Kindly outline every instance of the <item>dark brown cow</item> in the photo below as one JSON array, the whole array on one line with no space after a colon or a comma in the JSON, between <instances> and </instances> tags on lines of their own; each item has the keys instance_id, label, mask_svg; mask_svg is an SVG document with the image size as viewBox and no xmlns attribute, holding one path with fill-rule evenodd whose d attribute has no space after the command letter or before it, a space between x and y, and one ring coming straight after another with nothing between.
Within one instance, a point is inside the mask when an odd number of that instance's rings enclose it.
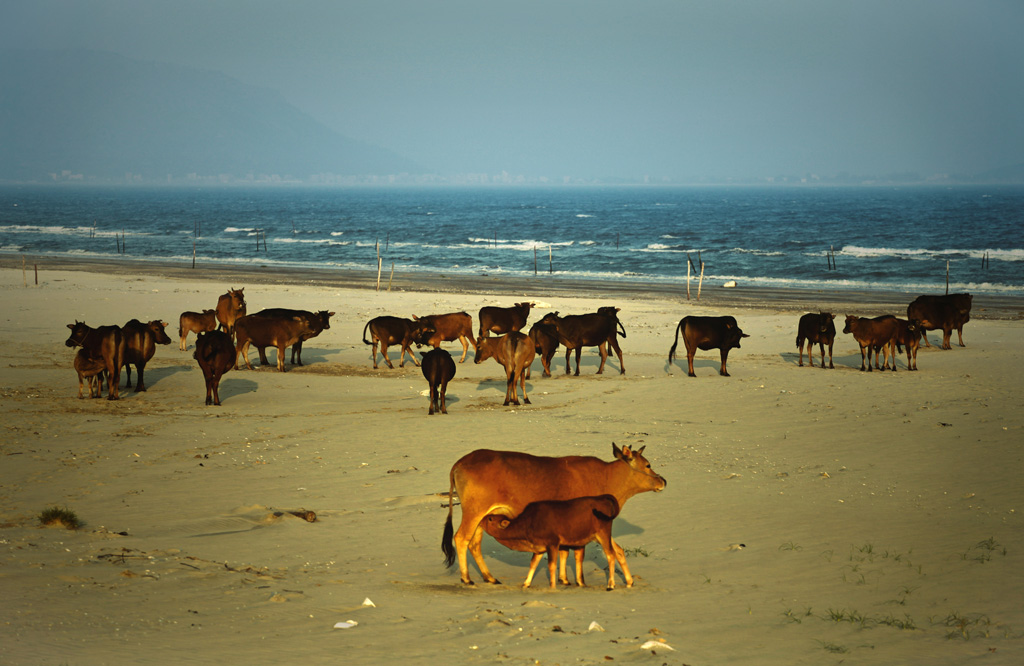
<instances>
[{"instance_id":1,"label":"dark brown cow","mask_svg":"<svg viewBox=\"0 0 1024 666\"><path fill-rule=\"evenodd\" d=\"M79 349L74 360L74 367L77 373L79 381L78 399L83 399L83 385L88 384L90 398L98 398L102 397L103 378L106 366L103 359L92 359L85 349Z\"/></svg>"},{"instance_id":2,"label":"dark brown cow","mask_svg":"<svg viewBox=\"0 0 1024 666\"><path fill-rule=\"evenodd\" d=\"M207 309L200 313L189 311L181 313L179 320L179 347L180 351L186 351L187 347L187 337L190 332L197 334L201 332L211 331L216 329L218 325L216 310L212 309Z\"/></svg>"},{"instance_id":3,"label":"dark brown cow","mask_svg":"<svg viewBox=\"0 0 1024 666\"><path fill-rule=\"evenodd\" d=\"M449 567L458 559L462 583L471 584L466 553L468 547L486 583L497 583L483 559L481 551L482 530L479 523L490 513L516 517L529 504L536 501L569 499L606 494L613 495L621 508L630 497L642 492L663 490L666 484L665 479L655 473L643 455L644 447L634 452L628 445L621 448L612 443L615 460L608 462L589 456L543 457L517 452L480 449L469 453L454 464L450 472L449 511L443 534L442 549ZM453 499L456 493L461 500L462 514L460 527L454 533L452 519Z\"/></svg>"},{"instance_id":4,"label":"dark brown cow","mask_svg":"<svg viewBox=\"0 0 1024 666\"><path fill-rule=\"evenodd\" d=\"M281 319L265 317L245 316L235 321L235 343L236 351L242 358L247 368L253 369L248 358L249 345L259 348L277 347L277 369L282 372L286 371L284 361L286 348L310 336L311 330L307 321L302 318ZM238 366L236 357L235 368Z\"/></svg>"},{"instance_id":5,"label":"dark brown cow","mask_svg":"<svg viewBox=\"0 0 1024 666\"><path fill-rule=\"evenodd\" d=\"M223 375L233 369L236 359L236 352L235 347L230 336L220 330L202 332L197 336L196 347L193 356L197 361L203 373L207 391L205 404L220 406L219 391L219 384Z\"/></svg>"},{"instance_id":6,"label":"dark brown cow","mask_svg":"<svg viewBox=\"0 0 1024 666\"><path fill-rule=\"evenodd\" d=\"M743 333L733 316L687 316L680 321L676 330L675 341L669 352L668 363L672 365L681 331L687 353L688 375L694 378L693 360L697 349L708 350L716 348L720 349L721 364L719 375L729 377L726 367L728 354L731 348L740 348L740 339L750 336Z\"/></svg>"},{"instance_id":7,"label":"dark brown cow","mask_svg":"<svg viewBox=\"0 0 1024 666\"><path fill-rule=\"evenodd\" d=\"M953 329L957 329L960 347L965 347L962 336L963 326L970 321L970 312L972 305L973 295L966 293L935 296L921 295L907 307L907 319L918 320L925 346L930 347L926 331L939 329L943 331L942 349L951 349L951 335Z\"/></svg>"},{"instance_id":8,"label":"dark brown cow","mask_svg":"<svg viewBox=\"0 0 1024 666\"><path fill-rule=\"evenodd\" d=\"M155 353L156 344L170 344L171 340L165 332L166 322L154 320L144 324L136 319L132 319L121 328L125 338L125 346L124 367L126 374L126 388L131 388L131 364L135 365L138 374L135 392L145 392L144 373L145 366Z\"/></svg>"},{"instance_id":9,"label":"dark brown cow","mask_svg":"<svg viewBox=\"0 0 1024 666\"><path fill-rule=\"evenodd\" d=\"M591 313L580 315L569 315L561 317L555 312L546 314L541 322L555 327L559 341L566 349L566 374L570 373L570 355L574 350L576 363L575 376L579 376L579 365L582 348L588 346L598 346L601 361L596 374L602 374L609 354L607 347L610 345L617 355L620 363L620 375L625 373L622 353L617 341L617 327L621 325L614 313L618 308L602 308L605 312Z\"/></svg>"},{"instance_id":10,"label":"dark brown cow","mask_svg":"<svg viewBox=\"0 0 1024 666\"><path fill-rule=\"evenodd\" d=\"M472 318L467 312L459 312L438 315L429 315L421 317L412 314L413 320L422 321L434 329L434 333L425 340L424 344L435 348L439 347L441 342L458 340L462 343L463 351L459 363L464 363L470 344L475 347L472 330Z\"/></svg>"},{"instance_id":11,"label":"dark brown cow","mask_svg":"<svg viewBox=\"0 0 1024 666\"><path fill-rule=\"evenodd\" d=\"M527 336L515 330L502 336L494 338L480 337L476 343L475 364L479 364L492 357L505 368L507 379L504 406L511 404L520 405L516 388L516 382L520 382L524 404L531 404L526 392L526 373L536 355L534 342Z\"/></svg>"},{"instance_id":12,"label":"dark brown cow","mask_svg":"<svg viewBox=\"0 0 1024 666\"><path fill-rule=\"evenodd\" d=\"M492 332L499 335L514 331L520 331L525 325L531 309L536 303L530 302L517 303L512 307L506 307L484 306L478 313L479 325L479 337L487 337Z\"/></svg>"},{"instance_id":13,"label":"dark brown cow","mask_svg":"<svg viewBox=\"0 0 1024 666\"><path fill-rule=\"evenodd\" d=\"M848 315L843 331L844 334L852 334L854 338L859 344L862 356L861 371L872 371L871 356L872 349L875 353L875 364L878 368L878 355L880 350L893 357L893 371L896 371L895 362L895 348L896 318L891 315L885 315L871 319Z\"/></svg>"},{"instance_id":14,"label":"dark brown cow","mask_svg":"<svg viewBox=\"0 0 1024 666\"><path fill-rule=\"evenodd\" d=\"M829 360L828 368L834 369L833 360L833 348L836 331L834 324L835 315L827 312L808 313L801 316L798 325L798 333L796 339L796 345L799 351L799 366L803 366L803 349L804 341L807 340L807 352L810 366L814 368L813 357L813 347L815 343L819 344L821 356L821 367L825 368L824 360L825 356L825 347L827 343Z\"/></svg>"},{"instance_id":15,"label":"dark brown cow","mask_svg":"<svg viewBox=\"0 0 1024 666\"><path fill-rule=\"evenodd\" d=\"M433 415L438 408L442 414L447 414L446 405L446 391L449 381L455 376L456 368L453 358L446 350L436 348L422 354L421 371L428 382L430 395L430 407L427 415Z\"/></svg>"},{"instance_id":16,"label":"dark brown cow","mask_svg":"<svg viewBox=\"0 0 1024 666\"><path fill-rule=\"evenodd\" d=\"M246 305L243 294L244 288L236 290L231 287L228 292L219 297L216 309L216 314L217 318L220 323L220 330L224 331L230 336L234 336L234 330L235 322L240 318L246 316Z\"/></svg>"},{"instance_id":17,"label":"dark brown cow","mask_svg":"<svg viewBox=\"0 0 1024 666\"><path fill-rule=\"evenodd\" d=\"M120 372L125 354L125 338L119 326L103 326L93 329L84 323L76 320L75 324L68 324L71 333L65 344L69 347L81 346L85 349L91 359L100 360L104 363L108 385L108 400L118 400Z\"/></svg>"},{"instance_id":18,"label":"dark brown cow","mask_svg":"<svg viewBox=\"0 0 1024 666\"><path fill-rule=\"evenodd\" d=\"M628 588L634 583L623 552L614 541L611 534L613 520L619 514L619 504L613 495L603 495L598 497L583 497L566 500L553 500L533 502L514 518L490 515L482 521L483 530L505 546L515 550L534 553L523 588L529 587L541 558L546 553L548 557L549 580L551 589L556 587L556 559L561 548L573 548L580 552L590 541L597 540L607 557L609 572L607 590L615 588L615 562L620 565ZM577 566L578 584L580 570Z\"/></svg>"},{"instance_id":19,"label":"dark brown cow","mask_svg":"<svg viewBox=\"0 0 1024 666\"><path fill-rule=\"evenodd\" d=\"M916 320L905 320L897 318L896 320L897 328L895 336L896 349L898 353L902 352L902 348L906 346L907 362L908 370L917 370L917 354L920 344L920 340L923 334Z\"/></svg>"},{"instance_id":20,"label":"dark brown cow","mask_svg":"<svg viewBox=\"0 0 1024 666\"><path fill-rule=\"evenodd\" d=\"M377 370L377 347L379 342L383 358L389 368L394 368L387 354L387 346L394 344L400 344L401 350L399 367L404 367L404 360L407 352L416 366L420 365L411 348L412 344L422 345L435 332L427 321L418 321L391 316L380 316L369 321L364 328L363 335L364 344L372 345L373 368ZM371 333L371 340L366 339L367 330Z\"/></svg>"},{"instance_id":21,"label":"dark brown cow","mask_svg":"<svg viewBox=\"0 0 1024 666\"><path fill-rule=\"evenodd\" d=\"M330 329L330 319L335 313L324 310L315 312L282 308L269 308L256 313L252 316L276 319L300 319L306 324L309 330L309 334L303 337L291 347L291 364L303 366L301 357L302 345L304 341L317 336L324 330ZM265 352L265 347L257 347L262 365L267 365L268 361Z\"/></svg>"},{"instance_id":22,"label":"dark brown cow","mask_svg":"<svg viewBox=\"0 0 1024 666\"><path fill-rule=\"evenodd\" d=\"M528 335L534 343L536 354L540 356L543 368L543 377L551 377L550 366L551 360L556 352L559 345L558 333L554 325L541 321L532 325ZM526 378L530 380L530 369L528 366Z\"/></svg>"}]
</instances>

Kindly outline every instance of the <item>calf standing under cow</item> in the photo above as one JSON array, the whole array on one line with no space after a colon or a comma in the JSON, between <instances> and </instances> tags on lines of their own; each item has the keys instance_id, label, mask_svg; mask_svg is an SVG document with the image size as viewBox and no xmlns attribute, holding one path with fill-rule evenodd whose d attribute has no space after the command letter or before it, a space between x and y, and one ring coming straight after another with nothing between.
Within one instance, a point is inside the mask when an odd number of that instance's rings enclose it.
<instances>
[{"instance_id":1,"label":"calf standing under cow","mask_svg":"<svg viewBox=\"0 0 1024 666\"><path fill-rule=\"evenodd\" d=\"M634 452L628 445L621 448L612 443L615 460L608 462L589 456L545 457L512 451L476 450L464 456L453 465L450 472L449 511L442 539L442 548L447 566L452 566L457 558L462 582L471 585L466 550L471 553L484 580L490 583L497 583L483 559L481 549L483 530L480 523L491 513L515 517L534 501L563 500L608 494L613 496L620 507L632 496L642 492L664 490L666 479L655 473L643 454L645 446ZM460 498L462 515L458 531L453 530L453 500L456 495Z\"/></svg>"},{"instance_id":2,"label":"calf standing under cow","mask_svg":"<svg viewBox=\"0 0 1024 666\"><path fill-rule=\"evenodd\" d=\"M101 397L105 365L103 359L94 359L90 357L88 352L83 348L78 351L74 360L74 368L77 373L79 381L78 398L82 400L84 384L89 385L89 398L97 398Z\"/></svg>"},{"instance_id":3,"label":"calf standing under cow","mask_svg":"<svg viewBox=\"0 0 1024 666\"><path fill-rule=\"evenodd\" d=\"M479 364L492 357L505 368L507 379L504 406L511 404L520 405L516 389L516 382L520 382L524 404L531 404L526 392L526 374L536 355L535 345L529 337L519 332L513 331L497 338L481 337L476 342L475 364Z\"/></svg>"},{"instance_id":4,"label":"calf standing under cow","mask_svg":"<svg viewBox=\"0 0 1024 666\"><path fill-rule=\"evenodd\" d=\"M697 349L706 350L719 348L721 360L720 375L728 377L726 363L730 348L740 348L740 339L750 336L740 329L735 318L731 316L686 316L677 325L675 341L669 351L668 364L672 365L681 332L687 352L688 375L694 378L693 360Z\"/></svg>"},{"instance_id":5,"label":"calf standing under cow","mask_svg":"<svg viewBox=\"0 0 1024 666\"><path fill-rule=\"evenodd\" d=\"M447 414L446 403L446 391L448 383L454 376L456 372L456 366L450 353L443 349L435 348L422 355L421 370L429 385L430 403L428 415L433 415L438 408L442 414Z\"/></svg>"},{"instance_id":6,"label":"calf standing under cow","mask_svg":"<svg viewBox=\"0 0 1024 666\"><path fill-rule=\"evenodd\" d=\"M193 356L197 361L203 373L206 386L206 405L220 405L219 386L222 376L234 367L236 359L236 352L230 336L220 330L199 333L197 338L196 347Z\"/></svg>"},{"instance_id":7,"label":"calf standing under cow","mask_svg":"<svg viewBox=\"0 0 1024 666\"><path fill-rule=\"evenodd\" d=\"M124 363L125 351L125 337L120 327L115 325L92 328L83 322L77 322L66 326L72 331L65 343L69 347L80 346L86 351L90 359L103 361L108 385L108 400L118 400L120 372Z\"/></svg>"},{"instance_id":8,"label":"calf standing under cow","mask_svg":"<svg viewBox=\"0 0 1024 666\"><path fill-rule=\"evenodd\" d=\"M623 552L614 541L611 534L613 521L619 512L619 504L614 496L606 494L598 497L582 497L566 500L550 500L530 503L514 518L496 515L488 515L482 523L484 531L510 549L534 553L523 588L529 587L541 558L546 553L548 557L549 583L553 590L556 586L556 565L561 548L582 549L595 539L602 548L608 563L608 591L615 588L615 562L620 565L628 588L634 583ZM581 583L581 573L577 562L577 580Z\"/></svg>"}]
</instances>

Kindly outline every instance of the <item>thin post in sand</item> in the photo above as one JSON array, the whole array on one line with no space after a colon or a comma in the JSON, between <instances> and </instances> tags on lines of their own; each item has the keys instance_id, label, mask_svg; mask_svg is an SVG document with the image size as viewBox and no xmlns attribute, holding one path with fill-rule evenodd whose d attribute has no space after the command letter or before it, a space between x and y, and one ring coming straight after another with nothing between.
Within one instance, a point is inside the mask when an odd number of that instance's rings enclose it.
<instances>
[{"instance_id":1,"label":"thin post in sand","mask_svg":"<svg viewBox=\"0 0 1024 666\"><path fill-rule=\"evenodd\" d=\"M26 264L26 260L24 255L22 256L23 262L23 285L26 289L27 287Z\"/></svg>"},{"instance_id":2,"label":"thin post in sand","mask_svg":"<svg viewBox=\"0 0 1024 666\"><path fill-rule=\"evenodd\" d=\"M34 271L35 285L38 286L38 265L34 263Z\"/></svg>"},{"instance_id":3,"label":"thin post in sand","mask_svg":"<svg viewBox=\"0 0 1024 666\"><path fill-rule=\"evenodd\" d=\"M946 265L946 290L945 292L947 296L949 293L949 264L950 264L949 260L947 260Z\"/></svg>"},{"instance_id":4,"label":"thin post in sand","mask_svg":"<svg viewBox=\"0 0 1024 666\"><path fill-rule=\"evenodd\" d=\"M535 277L538 273L538 265L537 248L535 244L534 251L534 267Z\"/></svg>"},{"instance_id":5,"label":"thin post in sand","mask_svg":"<svg viewBox=\"0 0 1024 666\"><path fill-rule=\"evenodd\" d=\"M389 280L387 292L391 292L392 284L394 273L394 262L392 262L391 266L391 270Z\"/></svg>"},{"instance_id":6,"label":"thin post in sand","mask_svg":"<svg viewBox=\"0 0 1024 666\"><path fill-rule=\"evenodd\" d=\"M705 266L704 262L700 261L700 268L701 266L699 281L698 283L697 300L700 301L701 292L704 275L704 270Z\"/></svg>"},{"instance_id":7,"label":"thin post in sand","mask_svg":"<svg viewBox=\"0 0 1024 666\"><path fill-rule=\"evenodd\" d=\"M549 243L549 274L553 274L552 246Z\"/></svg>"}]
</instances>

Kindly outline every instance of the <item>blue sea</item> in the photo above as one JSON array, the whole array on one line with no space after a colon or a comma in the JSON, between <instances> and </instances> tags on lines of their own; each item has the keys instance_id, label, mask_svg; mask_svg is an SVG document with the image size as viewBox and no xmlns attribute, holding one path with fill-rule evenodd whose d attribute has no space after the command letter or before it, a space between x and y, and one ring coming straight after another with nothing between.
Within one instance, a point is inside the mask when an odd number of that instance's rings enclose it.
<instances>
[{"instance_id":1,"label":"blue sea","mask_svg":"<svg viewBox=\"0 0 1024 666\"><path fill-rule=\"evenodd\" d=\"M177 187L9 186L0 188L0 253L29 257L155 260L191 265L194 249L197 265L225 264L377 270L378 252L385 272L442 274L456 276L544 276L669 283L685 281L689 263L695 275L704 263L705 284L718 285L731 280L748 287L851 290L944 291L948 261L950 290L1024 296L1024 186L911 187L758 187L657 187L344 189L292 187Z\"/></svg>"}]
</instances>

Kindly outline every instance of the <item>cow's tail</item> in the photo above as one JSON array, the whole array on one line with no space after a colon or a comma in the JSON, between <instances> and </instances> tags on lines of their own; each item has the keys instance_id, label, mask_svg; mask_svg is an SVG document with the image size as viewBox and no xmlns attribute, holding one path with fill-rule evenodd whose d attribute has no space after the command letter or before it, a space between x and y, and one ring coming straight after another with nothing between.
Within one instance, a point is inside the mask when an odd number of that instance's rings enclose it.
<instances>
[{"instance_id":1,"label":"cow's tail","mask_svg":"<svg viewBox=\"0 0 1024 666\"><path fill-rule=\"evenodd\" d=\"M371 322L367 322L367 323L364 327L364 329L362 335L362 339L363 343L369 345L373 344L372 342L367 340L366 338L366 334L368 329Z\"/></svg>"},{"instance_id":2,"label":"cow's tail","mask_svg":"<svg viewBox=\"0 0 1024 666\"><path fill-rule=\"evenodd\" d=\"M616 318L616 323L618 327L619 331L619 332L623 338L626 338L627 336L621 321Z\"/></svg>"},{"instance_id":3,"label":"cow's tail","mask_svg":"<svg viewBox=\"0 0 1024 666\"><path fill-rule=\"evenodd\" d=\"M679 334L685 320L685 318L681 320L677 326L674 342L670 349L668 357L668 362L670 365L673 361L677 347Z\"/></svg>"},{"instance_id":4,"label":"cow's tail","mask_svg":"<svg viewBox=\"0 0 1024 666\"><path fill-rule=\"evenodd\" d=\"M453 567L456 557L456 553L453 542L454 533L453 524L453 498L455 490L455 484L454 479L455 469L454 466L450 473L449 508L447 519L444 528L442 540L442 551L445 556L445 564L447 568Z\"/></svg>"},{"instance_id":5,"label":"cow's tail","mask_svg":"<svg viewBox=\"0 0 1024 666\"><path fill-rule=\"evenodd\" d=\"M797 348L801 348L803 345L804 341L804 337L803 335L798 333L797 337L796 338L796 344Z\"/></svg>"}]
</instances>

